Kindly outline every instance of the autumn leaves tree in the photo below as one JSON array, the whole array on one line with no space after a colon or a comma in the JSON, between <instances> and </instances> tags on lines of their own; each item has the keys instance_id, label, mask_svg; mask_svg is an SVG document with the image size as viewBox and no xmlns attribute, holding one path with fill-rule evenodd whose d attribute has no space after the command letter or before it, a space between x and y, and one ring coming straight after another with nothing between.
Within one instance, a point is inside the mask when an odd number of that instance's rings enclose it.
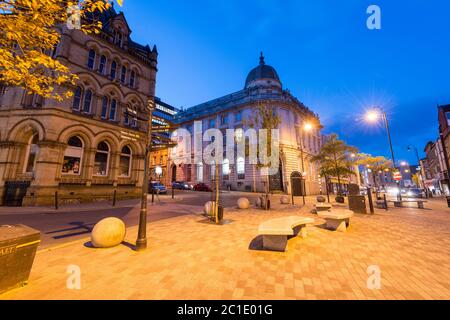
<instances>
[{"instance_id":1,"label":"autumn leaves tree","mask_svg":"<svg viewBox=\"0 0 450 320\"><path fill-rule=\"evenodd\" d=\"M72 95L72 91L57 92L56 87L74 85L77 77L62 63L51 54L60 40L60 29L70 21L79 19L79 26L81 31L87 34L100 32L102 26L100 21L96 21L93 17L95 12L101 12L108 9L111 4L106 0L89 0L77 1L55 0L0 0L0 83L5 86L16 86L24 89L31 94L36 94L46 98L52 98L56 100L61 100Z\"/></svg>"},{"instance_id":2,"label":"autumn leaves tree","mask_svg":"<svg viewBox=\"0 0 450 320\"><path fill-rule=\"evenodd\" d=\"M386 170L390 171L390 170L393 166L392 161L389 160L383 156L374 156L367 154L359 154L358 157L357 163L360 165L364 166L371 170L374 183L376 189L378 188L377 175L382 174L386 172Z\"/></svg>"}]
</instances>

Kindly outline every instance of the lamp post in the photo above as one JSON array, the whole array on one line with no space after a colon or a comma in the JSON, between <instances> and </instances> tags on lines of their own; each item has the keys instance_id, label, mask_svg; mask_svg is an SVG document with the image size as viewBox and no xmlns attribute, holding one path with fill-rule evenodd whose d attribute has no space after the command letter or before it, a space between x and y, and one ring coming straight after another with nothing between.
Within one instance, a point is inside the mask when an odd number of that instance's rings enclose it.
<instances>
[{"instance_id":1,"label":"lamp post","mask_svg":"<svg viewBox=\"0 0 450 320\"><path fill-rule=\"evenodd\" d=\"M385 126L388 138L393 165L394 172L396 169L396 164L393 146L390 129L390 127L387 116L386 112L381 108L377 107L367 113L366 116L366 120L369 122L373 123L378 121L381 116L381 118ZM400 187L400 181L397 181L398 192L397 197L399 201L402 201L402 199Z\"/></svg>"},{"instance_id":2,"label":"lamp post","mask_svg":"<svg viewBox=\"0 0 450 320\"><path fill-rule=\"evenodd\" d=\"M147 110L149 113L147 134L146 141L145 155L144 162L144 171L143 184L141 198L141 206L139 222L139 226L138 237L136 243L136 251L141 251L147 249L147 229L146 231L147 223L147 198L148 194L149 174L149 159L151 151L152 145L152 132L153 112L155 109L155 103L153 98L149 98L147 106Z\"/></svg>"},{"instance_id":3,"label":"lamp post","mask_svg":"<svg viewBox=\"0 0 450 320\"><path fill-rule=\"evenodd\" d=\"M418 162L418 166L420 166L419 176L420 180L420 188L425 189L424 185L424 181L422 173L422 167L421 165L419 153L417 147L413 145L409 145L411 146L408 146L408 151L410 151L414 150Z\"/></svg>"},{"instance_id":4,"label":"lamp post","mask_svg":"<svg viewBox=\"0 0 450 320\"><path fill-rule=\"evenodd\" d=\"M304 154L303 133L305 132L309 132L313 129L313 125L310 123L305 123L301 129L300 145L301 149L301 156L302 176L302 189L303 201L303 205L306 205L306 198L305 200L306 192L306 185L305 181L306 175L305 171Z\"/></svg>"}]
</instances>

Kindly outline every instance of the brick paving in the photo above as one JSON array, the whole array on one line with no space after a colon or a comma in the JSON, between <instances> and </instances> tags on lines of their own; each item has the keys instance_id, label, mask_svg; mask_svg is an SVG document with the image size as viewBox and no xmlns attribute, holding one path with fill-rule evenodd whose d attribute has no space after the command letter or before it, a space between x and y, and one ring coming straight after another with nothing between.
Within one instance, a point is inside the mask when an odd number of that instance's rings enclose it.
<instances>
[{"instance_id":1,"label":"brick paving","mask_svg":"<svg viewBox=\"0 0 450 320\"><path fill-rule=\"evenodd\" d=\"M304 209L291 207L279 208L268 213L254 209L243 211L232 209L226 210L226 218L233 220L230 224L219 226L204 223L202 215L190 215L154 222L148 225L149 247L146 252L136 253L127 245L105 250L92 249L84 246L82 242L38 254L33 268L29 286L1 295L0 299L239 299L450 299L450 210L444 207L443 201L434 201L427 205L434 210L402 209L392 209L388 212L377 210L376 215L356 215L347 233L330 232L322 227L324 221L309 212L310 206ZM276 253L257 250L260 240L257 236L258 224L269 219L287 215L298 215L316 218L315 226L309 228L309 238L294 238L289 241L287 253ZM67 270L68 265L78 265L81 269L82 290L70 290L66 288ZM381 290L368 290L367 285L367 267L375 264L381 268L382 286ZM135 227L128 229L127 242L134 243L137 232Z\"/></svg>"}]
</instances>

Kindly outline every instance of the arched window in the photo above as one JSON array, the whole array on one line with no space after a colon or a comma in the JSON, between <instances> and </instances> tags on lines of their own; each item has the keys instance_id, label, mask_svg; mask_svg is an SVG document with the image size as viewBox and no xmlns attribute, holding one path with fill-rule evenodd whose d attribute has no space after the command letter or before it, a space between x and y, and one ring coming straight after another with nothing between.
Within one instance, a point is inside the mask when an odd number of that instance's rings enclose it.
<instances>
[{"instance_id":1,"label":"arched window","mask_svg":"<svg viewBox=\"0 0 450 320\"><path fill-rule=\"evenodd\" d=\"M110 110L109 119L115 121L116 119L117 100L116 99L112 99L111 101Z\"/></svg>"},{"instance_id":2,"label":"arched window","mask_svg":"<svg viewBox=\"0 0 450 320\"><path fill-rule=\"evenodd\" d=\"M132 127L136 127L137 125L137 107L135 106L127 105L126 110L124 113L124 125L128 125Z\"/></svg>"},{"instance_id":3,"label":"arched window","mask_svg":"<svg viewBox=\"0 0 450 320\"><path fill-rule=\"evenodd\" d=\"M73 110L80 111L81 105L82 92L82 88L78 86L75 90L74 92L73 105L73 107L72 105Z\"/></svg>"},{"instance_id":4,"label":"arched window","mask_svg":"<svg viewBox=\"0 0 450 320\"><path fill-rule=\"evenodd\" d=\"M126 80L127 68L124 66L122 66L121 71L121 83L124 84L125 84Z\"/></svg>"},{"instance_id":5,"label":"arched window","mask_svg":"<svg viewBox=\"0 0 450 320\"><path fill-rule=\"evenodd\" d=\"M203 164L204 163L200 162L197 164L197 168L196 177L197 182L203 182Z\"/></svg>"},{"instance_id":6,"label":"arched window","mask_svg":"<svg viewBox=\"0 0 450 320\"><path fill-rule=\"evenodd\" d=\"M113 61L111 65L110 73L110 77L112 80L116 79L117 66L117 62L115 61Z\"/></svg>"},{"instance_id":7,"label":"arched window","mask_svg":"<svg viewBox=\"0 0 450 320\"><path fill-rule=\"evenodd\" d=\"M133 88L135 87L136 78L136 74L135 71L131 71L130 78L130 87Z\"/></svg>"},{"instance_id":8,"label":"arched window","mask_svg":"<svg viewBox=\"0 0 450 320\"><path fill-rule=\"evenodd\" d=\"M102 100L101 119L107 119L108 107L109 100L108 97L104 96Z\"/></svg>"},{"instance_id":9,"label":"arched window","mask_svg":"<svg viewBox=\"0 0 450 320\"><path fill-rule=\"evenodd\" d=\"M120 157L120 176L123 177L130 177L131 175L131 166L132 154L131 149L127 146L126 146L122 149Z\"/></svg>"},{"instance_id":10,"label":"arched window","mask_svg":"<svg viewBox=\"0 0 450 320\"><path fill-rule=\"evenodd\" d=\"M238 179L245 179L245 159L242 157L238 157L237 159L237 163L236 167L238 176Z\"/></svg>"},{"instance_id":11,"label":"arched window","mask_svg":"<svg viewBox=\"0 0 450 320\"><path fill-rule=\"evenodd\" d=\"M106 56L102 55L100 59L99 72L99 73L104 74L106 67Z\"/></svg>"},{"instance_id":12,"label":"arched window","mask_svg":"<svg viewBox=\"0 0 450 320\"><path fill-rule=\"evenodd\" d=\"M30 138L27 148L26 160L24 170L25 173L33 173L35 170L36 161L39 148L37 144L39 139L39 137L37 133Z\"/></svg>"},{"instance_id":13,"label":"arched window","mask_svg":"<svg viewBox=\"0 0 450 320\"><path fill-rule=\"evenodd\" d=\"M92 90L91 91L90 89L85 92L83 108L83 112L86 113L90 113L91 109L92 95L93 95Z\"/></svg>"},{"instance_id":14,"label":"arched window","mask_svg":"<svg viewBox=\"0 0 450 320\"><path fill-rule=\"evenodd\" d=\"M91 49L89 52L88 63L88 68L92 70L94 69L95 63L96 54L95 50Z\"/></svg>"},{"instance_id":15,"label":"arched window","mask_svg":"<svg viewBox=\"0 0 450 320\"><path fill-rule=\"evenodd\" d=\"M97 176L108 176L110 150L109 145L105 142L100 142L97 147L97 151L95 156L94 167L94 175Z\"/></svg>"},{"instance_id":16,"label":"arched window","mask_svg":"<svg viewBox=\"0 0 450 320\"><path fill-rule=\"evenodd\" d=\"M83 142L79 137L75 136L70 138L68 142L68 146L65 152L62 170L62 174L73 175L80 175L81 171L81 167L83 152Z\"/></svg>"}]
</instances>

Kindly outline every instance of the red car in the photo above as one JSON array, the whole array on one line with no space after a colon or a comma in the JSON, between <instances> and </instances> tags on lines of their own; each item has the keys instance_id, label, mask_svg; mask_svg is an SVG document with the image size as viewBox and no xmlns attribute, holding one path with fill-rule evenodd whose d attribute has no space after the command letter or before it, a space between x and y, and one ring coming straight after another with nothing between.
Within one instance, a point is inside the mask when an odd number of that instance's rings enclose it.
<instances>
[{"instance_id":1,"label":"red car","mask_svg":"<svg viewBox=\"0 0 450 320\"><path fill-rule=\"evenodd\" d=\"M198 183L200 184L195 185L193 189L195 190L193 191L209 192L213 191L212 190L209 186L203 183Z\"/></svg>"}]
</instances>

